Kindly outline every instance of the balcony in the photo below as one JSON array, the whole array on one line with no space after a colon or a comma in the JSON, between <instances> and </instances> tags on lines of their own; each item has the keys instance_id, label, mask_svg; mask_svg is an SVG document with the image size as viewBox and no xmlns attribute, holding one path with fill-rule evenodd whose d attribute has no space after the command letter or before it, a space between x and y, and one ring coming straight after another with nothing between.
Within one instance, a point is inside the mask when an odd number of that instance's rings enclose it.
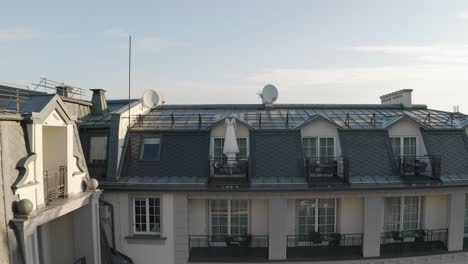
<instances>
[{"instance_id":1,"label":"balcony","mask_svg":"<svg viewBox=\"0 0 468 264\"><path fill-rule=\"evenodd\" d=\"M429 180L440 181L441 162L441 158L437 156L398 156L394 159L396 159L398 169L401 178L410 181L427 181Z\"/></svg>"},{"instance_id":2,"label":"balcony","mask_svg":"<svg viewBox=\"0 0 468 264\"><path fill-rule=\"evenodd\" d=\"M44 185L46 204L58 198L65 198L65 187L66 171L67 171L65 166L60 166L53 169L44 170Z\"/></svg>"},{"instance_id":3,"label":"balcony","mask_svg":"<svg viewBox=\"0 0 468 264\"><path fill-rule=\"evenodd\" d=\"M269 236L258 236L246 235L219 237L215 236L191 235L189 238L189 261L196 262L222 262L257 261L268 261L269 254L268 250Z\"/></svg>"},{"instance_id":4,"label":"balcony","mask_svg":"<svg viewBox=\"0 0 468 264\"><path fill-rule=\"evenodd\" d=\"M229 159L223 158L216 158L210 160L210 173L208 183L211 187L227 189L236 189L240 188L247 187L249 182L248 176L249 168L249 160L246 158Z\"/></svg>"},{"instance_id":5,"label":"balcony","mask_svg":"<svg viewBox=\"0 0 468 264\"><path fill-rule=\"evenodd\" d=\"M418 230L396 231L382 233L381 238L381 256L388 257L397 257L412 256L443 253L447 251L447 229L437 229L433 230L423 229Z\"/></svg>"},{"instance_id":6,"label":"balcony","mask_svg":"<svg viewBox=\"0 0 468 264\"><path fill-rule=\"evenodd\" d=\"M349 182L348 168L346 160L342 157L311 157L305 159L306 178L309 185L339 185L344 184Z\"/></svg>"},{"instance_id":7,"label":"balcony","mask_svg":"<svg viewBox=\"0 0 468 264\"><path fill-rule=\"evenodd\" d=\"M341 234L337 233L329 234L321 234L317 232L311 232L311 235L287 235L287 260L324 260L347 259L357 259L362 257L362 234Z\"/></svg>"}]
</instances>

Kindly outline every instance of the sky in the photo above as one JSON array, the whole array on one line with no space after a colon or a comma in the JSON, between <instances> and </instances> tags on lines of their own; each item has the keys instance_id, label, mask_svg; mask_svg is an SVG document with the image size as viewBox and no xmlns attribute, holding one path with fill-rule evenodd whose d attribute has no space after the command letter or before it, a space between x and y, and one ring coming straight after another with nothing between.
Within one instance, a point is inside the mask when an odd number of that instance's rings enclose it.
<instances>
[{"instance_id":1,"label":"sky","mask_svg":"<svg viewBox=\"0 0 468 264\"><path fill-rule=\"evenodd\" d=\"M231 1L216 0L168 1L86 1L12 1L0 0L0 81L31 86L43 77L87 89L101 88L108 91L107 97L113 99L128 98L128 36L132 34L132 57L131 98L140 98L146 89L156 89L161 93L166 104L193 103L260 103L258 92L267 84L274 84L279 90L278 103L320 104L325 103L380 103L379 96L400 89L413 89L413 103L426 104L431 108L452 111L454 105L459 105L462 112L468 113L468 1L399 0L385 1L374 0L280 1L269 0Z\"/></svg>"}]
</instances>

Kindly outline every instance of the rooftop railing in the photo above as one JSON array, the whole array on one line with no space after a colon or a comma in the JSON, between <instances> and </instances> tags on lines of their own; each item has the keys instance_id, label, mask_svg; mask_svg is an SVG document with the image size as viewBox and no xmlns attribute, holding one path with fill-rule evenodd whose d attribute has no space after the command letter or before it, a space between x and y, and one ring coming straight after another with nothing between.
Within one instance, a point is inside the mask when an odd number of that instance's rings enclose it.
<instances>
[{"instance_id":1,"label":"rooftop railing","mask_svg":"<svg viewBox=\"0 0 468 264\"><path fill-rule=\"evenodd\" d=\"M363 238L362 234L343 234L337 233L325 234L321 234L317 232L312 232L307 235L287 235L287 259L313 259L322 260L340 258L360 258L362 255L362 242Z\"/></svg>"},{"instance_id":2,"label":"rooftop railing","mask_svg":"<svg viewBox=\"0 0 468 264\"><path fill-rule=\"evenodd\" d=\"M447 237L448 229L419 229L417 230L394 231L381 233L381 256L407 256L416 255L435 254L438 252L444 253L447 249Z\"/></svg>"},{"instance_id":3,"label":"rooftop railing","mask_svg":"<svg viewBox=\"0 0 468 264\"><path fill-rule=\"evenodd\" d=\"M343 157L334 157L327 156L323 157L311 157L305 158L305 163L306 175L308 183L313 185L314 184L339 183L349 183L348 165L346 161Z\"/></svg>"},{"instance_id":4,"label":"rooftop railing","mask_svg":"<svg viewBox=\"0 0 468 264\"><path fill-rule=\"evenodd\" d=\"M65 186L66 170L66 166L60 166L53 169L49 169L44 171L44 185L46 196L46 201L47 203L56 199L65 197Z\"/></svg>"},{"instance_id":5,"label":"rooftop railing","mask_svg":"<svg viewBox=\"0 0 468 264\"><path fill-rule=\"evenodd\" d=\"M268 261L269 236L265 236L249 235L244 235L217 236L197 235L189 235L189 257L190 261L223 261L221 262L230 261Z\"/></svg>"},{"instance_id":6,"label":"rooftop railing","mask_svg":"<svg viewBox=\"0 0 468 264\"><path fill-rule=\"evenodd\" d=\"M213 158L209 160L210 166L210 172L208 183L212 185L228 186L237 187L241 184L248 184L249 180L249 162L248 158L238 158L234 159L220 158Z\"/></svg>"},{"instance_id":7,"label":"rooftop railing","mask_svg":"<svg viewBox=\"0 0 468 264\"><path fill-rule=\"evenodd\" d=\"M441 162L441 158L438 156L397 156L395 158L400 175L402 178L407 179L422 177L428 177L436 180L440 180Z\"/></svg>"}]
</instances>

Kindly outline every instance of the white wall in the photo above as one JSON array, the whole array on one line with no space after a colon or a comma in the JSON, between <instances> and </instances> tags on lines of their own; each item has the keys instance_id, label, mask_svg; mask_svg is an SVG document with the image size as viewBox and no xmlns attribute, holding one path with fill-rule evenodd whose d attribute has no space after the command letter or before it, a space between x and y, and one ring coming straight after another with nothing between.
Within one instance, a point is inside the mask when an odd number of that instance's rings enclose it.
<instances>
[{"instance_id":1,"label":"white wall","mask_svg":"<svg viewBox=\"0 0 468 264\"><path fill-rule=\"evenodd\" d=\"M129 239L126 237L131 236L130 229L131 218L133 213L129 204L129 193L117 193L107 192L101 197L105 200L113 204L115 209L115 227L116 245L117 249L132 258L135 263L142 264L169 264L174 263L174 227L173 194L149 193L147 195L156 195L161 197L162 230L161 236L166 238L166 240L144 239Z\"/></svg>"},{"instance_id":2,"label":"white wall","mask_svg":"<svg viewBox=\"0 0 468 264\"><path fill-rule=\"evenodd\" d=\"M417 145L417 154L418 156L422 156L427 155L427 153L422 136L420 130L420 126L415 122L411 120L405 119L403 119L398 122L389 128L388 131L390 137L416 137Z\"/></svg>"},{"instance_id":3,"label":"white wall","mask_svg":"<svg viewBox=\"0 0 468 264\"><path fill-rule=\"evenodd\" d=\"M339 206L338 211L338 232L345 234L354 234L363 232L363 198L345 198L339 200L338 205Z\"/></svg>"},{"instance_id":4,"label":"white wall","mask_svg":"<svg viewBox=\"0 0 468 264\"><path fill-rule=\"evenodd\" d=\"M251 207L251 231L252 235L268 235L269 231L269 204L268 200L264 199L262 200L252 200L250 201Z\"/></svg>"},{"instance_id":5,"label":"white wall","mask_svg":"<svg viewBox=\"0 0 468 264\"><path fill-rule=\"evenodd\" d=\"M423 228L428 229L444 229L448 227L448 195L429 195L424 197L424 202L423 206L422 215Z\"/></svg>"},{"instance_id":6,"label":"white wall","mask_svg":"<svg viewBox=\"0 0 468 264\"><path fill-rule=\"evenodd\" d=\"M340 156L342 152L341 151L341 147L339 141L338 131L336 126L322 119L318 118L318 119L312 121L301 129L301 136L302 138L307 137L334 137L335 139L335 154L336 156Z\"/></svg>"},{"instance_id":7,"label":"white wall","mask_svg":"<svg viewBox=\"0 0 468 264\"><path fill-rule=\"evenodd\" d=\"M192 199L188 201L189 214L188 212L189 222L189 235L209 235L208 224L208 215L207 217L208 211L207 200L198 200Z\"/></svg>"},{"instance_id":8,"label":"white wall","mask_svg":"<svg viewBox=\"0 0 468 264\"><path fill-rule=\"evenodd\" d=\"M73 215L69 213L45 224L40 227L40 231L39 246L42 250L44 263L57 264L72 263L76 260L74 256L73 218Z\"/></svg>"},{"instance_id":9,"label":"white wall","mask_svg":"<svg viewBox=\"0 0 468 264\"><path fill-rule=\"evenodd\" d=\"M296 200L292 199L289 199L287 203L287 211L286 213L288 214L287 225L287 234L290 235L295 235L296 233Z\"/></svg>"}]
</instances>

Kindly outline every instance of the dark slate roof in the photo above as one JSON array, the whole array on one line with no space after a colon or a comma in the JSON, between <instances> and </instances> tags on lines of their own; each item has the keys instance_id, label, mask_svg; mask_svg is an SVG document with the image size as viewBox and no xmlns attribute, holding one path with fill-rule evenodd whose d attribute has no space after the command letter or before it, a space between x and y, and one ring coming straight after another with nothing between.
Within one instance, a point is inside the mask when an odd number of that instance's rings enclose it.
<instances>
[{"instance_id":1,"label":"dark slate roof","mask_svg":"<svg viewBox=\"0 0 468 264\"><path fill-rule=\"evenodd\" d=\"M385 130L340 130L339 134L344 158L348 160L350 180L352 184L401 184L402 182L396 172L388 132Z\"/></svg>"},{"instance_id":2,"label":"dark slate roof","mask_svg":"<svg viewBox=\"0 0 468 264\"><path fill-rule=\"evenodd\" d=\"M260 184L305 184L305 175L302 157L302 148L300 131L255 131L250 139L251 141L250 148L251 162L251 181L253 185Z\"/></svg>"},{"instance_id":3,"label":"dark slate roof","mask_svg":"<svg viewBox=\"0 0 468 264\"><path fill-rule=\"evenodd\" d=\"M209 170L209 132L186 132L180 133L168 132L161 135L161 143L160 161L140 161L138 160L141 141L144 135L140 133L132 133L130 139L130 148L127 152L124 162L124 168L122 171L122 177L118 182L141 183L176 184L203 184L207 182Z\"/></svg>"},{"instance_id":4,"label":"dark slate roof","mask_svg":"<svg viewBox=\"0 0 468 264\"><path fill-rule=\"evenodd\" d=\"M363 129L376 129L383 128L403 117L407 117L413 119L424 127L441 129L460 127L465 123L467 116L462 114L432 110L423 105L414 105L410 108L406 108L401 105L378 105L372 104L364 105L330 104L325 105L305 104L279 104L266 107L260 104L247 105L235 104L231 105L165 105L159 106L141 117L139 121L133 125L135 129L169 130L186 129L190 130L197 129L207 129L229 116L233 116L255 129L274 129L297 128L315 116L320 116L342 128Z\"/></svg>"},{"instance_id":5,"label":"dark slate roof","mask_svg":"<svg viewBox=\"0 0 468 264\"><path fill-rule=\"evenodd\" d=\"M468 181L468 141L467 136L464 130L431 130L421 129L426 148L429 155L441 156L441 172L442 180L446 182L454 182L462 180Z\"/></svg>"},{"instance_id":6,"label":"dark slate roof","mask_svg":"<svg viewBox=\"0 0 468 264\"><path fill-rule=\"evenodd\" d=\"M80 127L97 127L95 126L102 127L109 127L111 123L113 113L114 114L120 114L128 110L128 104L129 100L107 100L108 110L105 114L101 115L88 115L85 119L80 122ZM131 107L132 107L142 102L140 99L131 99Z\"/></svg>"}]
</instances>

